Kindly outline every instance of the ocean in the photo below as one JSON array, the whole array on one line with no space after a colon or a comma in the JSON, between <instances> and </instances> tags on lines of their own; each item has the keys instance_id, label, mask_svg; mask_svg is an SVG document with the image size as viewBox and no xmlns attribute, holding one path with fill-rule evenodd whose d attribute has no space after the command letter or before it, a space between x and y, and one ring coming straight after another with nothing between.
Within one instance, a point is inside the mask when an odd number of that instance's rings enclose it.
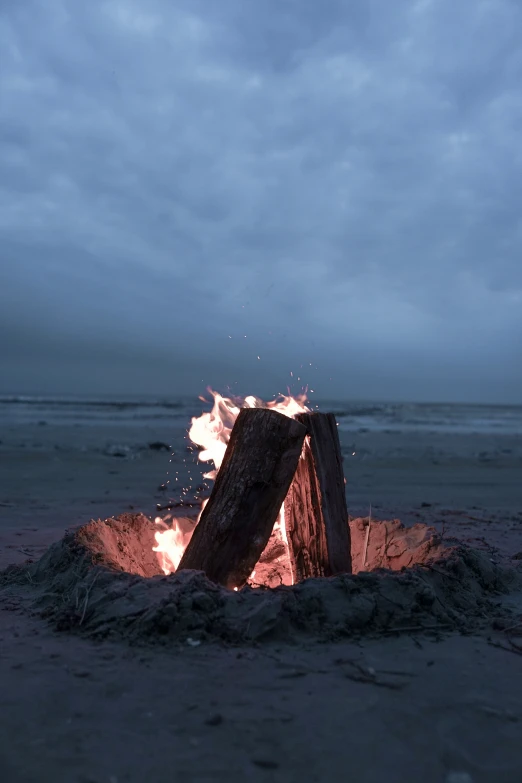
<instances>
[{"instance_id":1,"label":"ocean","mask_svg":"<svg viewBox=\"0 0 522 783\"><path fill-rule=\"evenodd\" d=\"M319 402L313 398L309 405L315 409L334 412L341 431L402 432L419 432L471 434L522 435L522 406L433 403L410 403L324 400ZM117 398L111 397L90 398L84 397L48 397L5 395L0 397L0 426L47 424L51 425L92 426L142 425L167 426L189 424L192 417L212 407L195 397L166 398L134 397Z\"/></svg>"}]
</instances>

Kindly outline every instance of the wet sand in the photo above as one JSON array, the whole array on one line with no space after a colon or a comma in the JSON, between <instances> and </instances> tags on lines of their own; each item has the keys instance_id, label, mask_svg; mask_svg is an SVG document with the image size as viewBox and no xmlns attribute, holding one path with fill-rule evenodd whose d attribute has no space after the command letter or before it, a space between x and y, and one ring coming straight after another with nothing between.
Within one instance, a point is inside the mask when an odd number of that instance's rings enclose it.
<instances>
[{"instance_id":1,"label":"wet sand","mask_svg":"<svg viewBox=\"0 0 522 783\"><path fill-rule=\"evenodd\" d=\"M356 776L359 781L493 781L507 783L522 780L522 693L513 685L520 677L520 655L491 645L507 643L503 631L490 628L475 636L417 635L322 644L297 642L283 645L272 642L246 648L178 645L168 650L135 648L120 644L93 642L54 632L23 603L0 596L0 659L2 690L0 721L0 780L10 783L112 783L153 781L341 781ZM0 434L0 531L1 567L38 556L69 527L132 509L153 516L157 504L177 495L174 478L178 470L178 486L199 485L201 472L186 449L183 430L168 432L142 426L130 428L19 426L5 426ZM427 523L508 561L522 550L522 439L516 437L354 433L342 434L349 514L367 516L370 503L374 517ZM397 688L353 679L353 660L378 672L394 671ZM499 599L499 608L509 604L517 617L522 611L519 595ZM150 449L148 443L168 440L176 454ZM158 489L170 476L172 492Z\"/></svg>"}]
</instances>

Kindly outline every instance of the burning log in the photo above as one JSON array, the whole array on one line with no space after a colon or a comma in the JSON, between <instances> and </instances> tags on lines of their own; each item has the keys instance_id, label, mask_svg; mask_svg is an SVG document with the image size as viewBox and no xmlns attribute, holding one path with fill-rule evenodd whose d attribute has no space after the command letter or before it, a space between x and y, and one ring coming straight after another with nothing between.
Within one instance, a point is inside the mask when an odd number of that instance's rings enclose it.
<instances>
[{"instance_id":1,"label":"burning log","mask_svg":"<svg viewBox=\"0 0 522 783\"><path fill-rule=\"evenodd\" d=\"M351 571L351 548L341 451L335 416L330 413L304 413L296 415L296 420L305 425L308 433L300 462L285 502L285 521L294 582L310 577L327 576Z\"/></svg>"},{"instance_id":2,"label":"burning log","mask_svg":"<svg viewBox=\"0 0 522 783\"><path fill-rule=\"evenodd\" d=\"M179 564L178 570L188 569L203 570L212 581L228 587L241 587L248 579L269 539L271 532L296 470L306 434L306 425L270 409L241 409L233 428L229 443L211 495Z\"/></svg>"},{"instance_id":3,"label":"burning log","mask_svg":"<svg viewBox=\"0 0 522 783\"><path fill-rule=\"evenodd\" d=\"M310 577L318 577L328 575L329 565L325 531L321 511L321 493L309 439L307 436L295 475L286 498L284 508L285 524L292 575L294 583Z\"/></svg>"}]
</instances>

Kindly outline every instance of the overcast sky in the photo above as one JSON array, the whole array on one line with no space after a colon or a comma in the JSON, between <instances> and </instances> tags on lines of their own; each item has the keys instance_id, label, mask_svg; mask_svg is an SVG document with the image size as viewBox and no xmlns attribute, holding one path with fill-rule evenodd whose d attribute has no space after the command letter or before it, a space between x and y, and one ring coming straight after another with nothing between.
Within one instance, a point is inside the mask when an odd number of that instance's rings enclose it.
<instances>
[{"instance_id":1,"label":"overcast sky","mask_svg":"<svg viewBox=\"0 0 522 783\"><path fill-rule=\"evenodd\" d=\"M522 402L522 9L516 0L105 0L0 0L0 392L101 392L200 393L206 385L265 395L308 382L317 395L350 398Z\"/></svg>"}]
</instances>

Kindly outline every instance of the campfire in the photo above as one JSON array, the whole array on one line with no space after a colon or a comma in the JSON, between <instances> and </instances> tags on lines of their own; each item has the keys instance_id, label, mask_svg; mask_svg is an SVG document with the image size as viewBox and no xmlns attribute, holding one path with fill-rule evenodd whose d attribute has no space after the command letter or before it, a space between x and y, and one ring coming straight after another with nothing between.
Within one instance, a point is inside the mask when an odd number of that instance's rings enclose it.
<instances>
[{"instance_id":1,"label":"campfire","mask_svg":"<svg viewBox=\"0 0 522 783\"><path fill-rule=\"evenodd\" d=\"M36 562L10 568L0 577L6 589L34 591L35 605L61 631L76 629L98 638L119 637L151 643L178 640L192 646L214 638L232 644L271 638L294 638L296 634L329 639L360 633L439 632L451 629L471 630L490 616L499 617L498 595L521 583L518 574L456 540L442 539L436 530L420 523L408 528L398 520L348 519L341 452L334 415L309 411L304 398L284 398L266 405L251 397L237 404L215 393L213 410L192 421L189 438L201 447L200 460L214 462L214 470L206 475L216 481L196 523L176 518L170 528L141 514L128 514L92 521L69 531Z\"/></svg>"},{"instance_id":2,"label":"campfire","mask_svg":"<svg viewBox=\"0 0 522 783\"><path fill-rule=\"evenodd\" d=\"M350 536L340 444L334 414L313 412L306 406L306 396L288 397L265 403L253 397L235 401L212 392L214 399L212 411L192 420L188 438L200 449L199 460L214 462L214 470L205 474L205 478L215 480L211 495L203 504L195 526L190 529L185 520L174 518L169 528L158 517L155 550L165 575L187 569L203 571L211 581L236 590L246 585L271 587L280 584L293 584L310 577L330 576L351 572Z\"/></svg>"}]
</instances>

